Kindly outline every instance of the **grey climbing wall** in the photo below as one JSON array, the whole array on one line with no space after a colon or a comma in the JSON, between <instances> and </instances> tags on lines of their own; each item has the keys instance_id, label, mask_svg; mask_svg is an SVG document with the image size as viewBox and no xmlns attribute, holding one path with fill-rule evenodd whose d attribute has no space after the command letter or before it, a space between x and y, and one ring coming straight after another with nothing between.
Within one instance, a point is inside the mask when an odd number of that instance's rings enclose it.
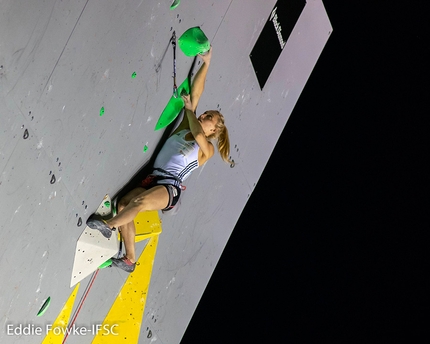
<instances>
[{"instance_id":1,"label":"grey climbing wall","mask_svg":"<svg viewBox=\"0 0 430 344\"><path fill-rule=\"evenodd\" d=\"M71 292L69 286L76 242L84 226L79 226L99 205L105 194L114 195L147 162L162 134L153 130L159 115L170 98L172 90L172 51L168 42L174 29L178 36L190 27L200 26L213 45L213 58L206 85L198 110L220 109L226 118L232 146L231 157L237 163L233 169L216 156L187 180L180 211L176 216L161 215L163 231L160 237L141 329L140 343L178 343L181 338L231 233L263 170L265 165L332 30L321 0L307 0L262 90L249 55L276 5L276 0L247 1L243 0L197 1L183 0L175 10L169 10L171 1L116 0L84 0L62 1L0 0L0 211L2 239L0 243L0 343L40 343L44 337L39 335L9 335L7 325L29 324L46 325L55 320ZM100 272L77 320L80 325L102 323L127 275L116 269L105 269ZM186 79L192 60L177 50L177 83ZM35 315L48 295L52 303L42 318ZM92 337L68 336L67 343L91 343ZM80 298L89 280L83 280L79 293ZM140 251L145 247L143 242L136 245Z\"/></svg>"}]
</instances>

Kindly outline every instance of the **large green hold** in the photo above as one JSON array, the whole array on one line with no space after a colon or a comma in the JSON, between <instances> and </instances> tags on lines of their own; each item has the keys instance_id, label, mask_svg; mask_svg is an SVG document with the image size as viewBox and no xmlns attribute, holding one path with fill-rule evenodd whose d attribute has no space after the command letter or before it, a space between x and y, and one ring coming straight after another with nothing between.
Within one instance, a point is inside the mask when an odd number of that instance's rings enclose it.
<instances>
[{"instance_id":1,"label":"large green hold","mask_svg":"<svg viewBox=\"0 0 430 344\"><path fill-rule=\"evenodd\" d=\"M180 48L186 56L195 56L199 54L202 54L206 52L210 49L210 43L208 39L202 30L198 27L193 27L184 32L178 40L178 44Z\"/></svg>"},{"instance_id":2,"label":"large green hold","mask_svg":"<svg viewBox=\"0 0 430 344\"><path fill-rule=\"evenodd\" d=\"M179 115L184 106L184 102L180 95L183 94L190 94L190 87L189 80L187 77L183 82L178 88L178 96L177 98L173 96L170 99L168 103L159 118L154 130L156 131L166 127Z\"/></svg>"}]
</instances>

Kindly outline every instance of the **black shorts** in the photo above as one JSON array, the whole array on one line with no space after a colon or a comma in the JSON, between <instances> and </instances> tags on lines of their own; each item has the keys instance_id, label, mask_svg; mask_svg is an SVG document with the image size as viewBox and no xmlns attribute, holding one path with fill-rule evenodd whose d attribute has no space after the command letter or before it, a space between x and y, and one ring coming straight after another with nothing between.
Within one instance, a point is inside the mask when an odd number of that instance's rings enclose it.
<instances>
[{"instance_id":1,"label":"black shorts","mask_svg":"<svg viewBox=\"0 0 430 344\"><path fill-rule=\"evenodd\" d=\"M181 194L181 189L180 185L175 185L179 183L175 180L173 184L158 183L163 180L168 180L173 179L167 176L155 175L149 175L141 182L140 186L148 190L158 185L162 185L167 189L169 196L169 200L168 204L166 208L162 209L163 212L168 211L174 208L178 201Z\"/></svg>"}]
</instances>

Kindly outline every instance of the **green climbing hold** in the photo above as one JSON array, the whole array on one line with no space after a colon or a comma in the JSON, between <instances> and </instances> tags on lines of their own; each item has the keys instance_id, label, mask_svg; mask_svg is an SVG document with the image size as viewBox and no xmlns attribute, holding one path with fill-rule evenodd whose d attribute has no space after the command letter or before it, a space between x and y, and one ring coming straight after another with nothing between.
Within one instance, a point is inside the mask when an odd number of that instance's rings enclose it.
<instances>
[{"instance_id":1,"label":"green climbing hold","mask_svg":"<svg viewBox=\"0 0 430 344\"><path fill-rule=\"evenodd\" d=\"M107 267L111 265L112 264L112 260L110 259L109 259L103 263L99 266L99 269L102 269Z\"/></svg>"},{"instance_id":2,"label":"green climbing hold","mask_svg":"<svg viewBox=\"0 0 430 344\"><path fill-rule=\"evenodd\" d=\"M147 152L148 148L148 147L146 144L143 149L143 152Z\"/></svg>"},{"instance_id":3,"label":"green climbing hold","mask_svg":"<svg viewBox=\"0 0 430 344\"><path fill-rule=\"evenodd\" d=\"M180 48L186 56L195 56L199 54L203 54L208 51L209 51L210 47L210 43L207 37L199 27L193 27L184 32L178 40L178 44Z\"/></svg>"},{"instance_id":4,"label":"green climbing hold","mask_svg":"<svg viewBox=\"0 0 430 344\"><path fill-rule=\"evenodd\" d=\"M105 111L104 107L101 107L100 112L100 116L103 116Z\"/></svg>"},{"instance_id":5,"label":"green climbing hold","mask_svg":"<svg viewBox=\"0 0 430 344\"><path fill-rule=\"evenodd\" d=\"M172 3L172 5L170 7L171 10L175 9L180 3L180 0L174 0Z\"/></svg>"},{"instance_id":6,"label":"green climbing hold","mask_svg":"<svg viewBox=\"0 0 430 344\"><path fill-rule=\"evenodd\" d=\"M42 316L46 311L50 304L50 297L48 297L45 301L37 314L37 316Z\"/></svg>"},{"instance_id":7,"label":"green climbing hold","mask_svg":"<svg viewBox=\"0 0 430 344\"><path fill-rule=\"evenodd\" d=\"M133 72L131 77L134 79L135 77L136 79L136 72Z\"/></svg>"},{"instance_id":8,"label":"green climbing hold","mask_svg":"<svg viewBox=\"0 0 430 344\"><path fill-rule=\"evenodd\" d=\"M110 203L109 201L105 201L104 204L105 207L108 208L109 208L111 204Z\"/></svg>"},{"instance_id":9,"label":"green climbing hold","mask_svg":"<svg viewBox=\"0 0 430 344\"><path fill-rule=\"evenodd\" d=\"M179 114L184 106L184 100L180 97L176 98L172 96L169 101L159 118L154 130L156 131L160 129L164 128L170 124ZM188 77L178 88L178 94L182 95L183 94L190 94L190 87Z\"/></svg>"}]
</instances>

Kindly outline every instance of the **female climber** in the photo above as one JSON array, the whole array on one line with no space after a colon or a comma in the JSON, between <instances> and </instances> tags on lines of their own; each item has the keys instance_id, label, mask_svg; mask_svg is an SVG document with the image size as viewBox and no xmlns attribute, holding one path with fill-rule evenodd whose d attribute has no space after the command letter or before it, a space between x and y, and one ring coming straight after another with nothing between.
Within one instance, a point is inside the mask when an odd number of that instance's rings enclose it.
<instances>
[{"instance_id":1,"label":"female climber","mask_svg":"<svg viewBox=\"0 0 430 344\"><path fill-rule=\"evenodd\" d=\"M212 52L212 47L206 55L199 55L203 62L193 81L190 95L183 96L185 107L185 112L183 120L164 144L155 161L153 172L142 181L141 186L134 189L124 196L118 203L118 215L106 221L99 216L94 214L87 220L87 224L90 228L98 230L106 237L111 237L113 228L118 228L123 237L126 253L122 258L112 258L112 264L128 272L134 271L136 259L135 250L135 232L134 219L139 212L158 210L169 211L176 205L181 194L183 181L189 177L192 171L201 166L214 155L214 147L210 140L216 139L218 151L224 161L229 162L229 155L230 147L228 134L223 115L217 111L213 110L206 111L197 118L195 112L204 88L207 72L210 64Z\"/></svg>"}]
</instances>

